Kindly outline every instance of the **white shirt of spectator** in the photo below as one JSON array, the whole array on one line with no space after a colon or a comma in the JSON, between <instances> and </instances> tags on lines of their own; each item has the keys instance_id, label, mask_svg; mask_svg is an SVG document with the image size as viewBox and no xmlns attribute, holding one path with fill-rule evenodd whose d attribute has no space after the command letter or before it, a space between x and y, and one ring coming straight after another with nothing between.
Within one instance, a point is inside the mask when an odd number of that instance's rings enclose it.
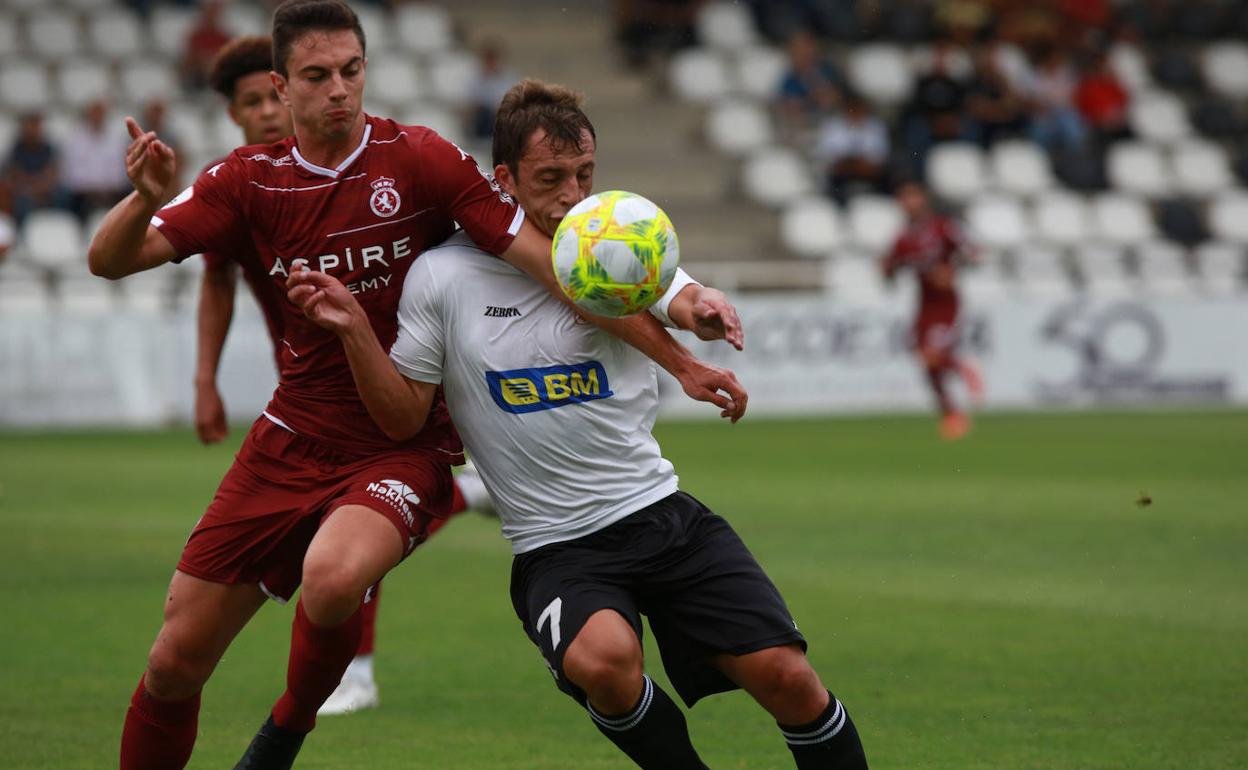
<instances>
[{"instance_id":1,"label":"white shirt of spectator","mask_svg":"<svg viewBox=\"0 0 1248 770\"><path fill-rule=\"evenodd\" d=\"M834 164L845 158L854 157L862 158L877 163L883 163L889 151L889 142L887 129L879 117L869 116L856 124L839 115L826 120L820 129L815 148L815 156L821 161L829 165Z\"/></svg>"},{"instance_id":2,"label":"white shirt of spectator","mask_svg":"<svg viewBox=\"0 0 1248 770\"><path fill-rule=\"evenodd\" d=\"M124 134L109 127L97 132L81 126L71 134L63 149L61 164L64 183L71 191L79 193L112 192L124 190L129 185L125 167L125 158L128 142Z\"/></svg>"}]
</instances>

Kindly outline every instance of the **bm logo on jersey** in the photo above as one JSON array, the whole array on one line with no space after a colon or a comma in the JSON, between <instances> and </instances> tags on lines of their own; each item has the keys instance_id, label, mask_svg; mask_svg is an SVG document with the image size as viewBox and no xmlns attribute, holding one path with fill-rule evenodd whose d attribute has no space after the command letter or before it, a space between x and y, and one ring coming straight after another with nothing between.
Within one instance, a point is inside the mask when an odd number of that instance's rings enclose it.
<instances>
[{"instance_id":1,"label":"bm logo on jersey","mask_svg":"<svg viewBox=\"0 0 1248 770\"><path fill-rule=\"evenodd\" d=\"M503 411L518 414L557 408L567 405L608 398L614 395L610 389L606 371L600 362L590 361L579 364L509 370L500 372L486 371L486 380L493 400Z\"/></svg>"}]
</instances>

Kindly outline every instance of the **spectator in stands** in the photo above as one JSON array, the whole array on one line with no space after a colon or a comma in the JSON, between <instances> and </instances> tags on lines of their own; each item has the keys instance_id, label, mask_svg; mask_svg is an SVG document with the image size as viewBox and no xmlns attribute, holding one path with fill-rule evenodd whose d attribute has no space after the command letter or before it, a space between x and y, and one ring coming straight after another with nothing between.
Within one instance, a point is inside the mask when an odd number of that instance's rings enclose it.
<instances>
[{"instance_id":1,"label":"spectator in stands","mask_svg":"<svg viewBox=\"0 0 1248 770\"><path fill-rule=\"evenodd\" d=\"M518 80L516 73L504 64L504 51L501 41L492 40L486 42L480 49L480 70L477 81L474 85L470 108L472 112L470 123L474 140L484 143L492 142L495 117L503 96Z\"/></svg>"},{"instance_id":2,"label":"spectator in stands","mask_svg":"<svg viewBox=\"0 0 1248 770\"><path fill-rule=\"evenodd\" d=\"M967 87L967 106L969 116L977 125L981 142L987 147L1001 138L1022 135L1026 128L1026 102L1002 69L992 48L983 46L976 49L974 55L974 73Z\"/></svg>"},{"instance_id":3,"label":"spectator in stands","mask_svg":"<svg viewBox=\"0 0 1248 770\"><path fill-rule=\"evenodd\" d=\"M107 121L108 107L104 101L98 99L86 107L83 120L66 143L64 155L63 181L69 192L71 209L85 221L93 208L109 208L128 193L130 186L125 167L128 138L122 131L117 130Z\"/></svg>"},{"instance_id":4,"label":"spectator in stands","mask_svg":"<svg viewBox=\"0 0 1248 770\"><path fill-rule=\"evenodd\" d=\"M224 27L222 21L223 6L221 0L206 0L202 6L200 15L189 31L184 47L184 54L180 66L184 85L188 90L195 91L202 89L208 84L208 79L212 63L219 49L231 39L231 35Z\"/></svg>"},{"instance_id":5,"label":"spectator in stands","mask_svg":"<svg viewBox=\"0 0 1248 770\"><path fill-rule=\"evenodd\" d=\"M779 87L778 102L787 133L799 133L818 124L839 106L845 86L845 80L840 72L831 61L821 54L817 40L808 30L796 32L789 40L787 46L789 65Z\"/></svg>"},{"instance_id":6,"label":"spectator in stands","mask_svg":"<svg viewBox=\"0 0 1248 770\"><path fill-rule=\"evenodd\" d=\"M1087 132L1085 124L1074 104L1074 93L1077 83L1075 71L1066 52L1053 43L1043 43L1034 49L1035 70L1029 97L1030 116L1028 132L1031 139L1052 152L1064 149L1075 149L1084 146Z\"/></svg>"},{"instance_id":7,"label":"spectator in stands","mask_svg":"<svg viewBox=\"0 0 1248 770\"><path fill-rule=\"evenodd\" d=\"M845 92L843 111L825 121L819 132L814 155L825 168L827 193L842 206L852 194L861 191L884 192L887 188L887 163L889 152L889 139L887 127L882 119L872 113L866 100L854 92Z\"/></svg>"},{"instance_id":8,"label":"spectator in stands","mask_svg":"<svg viewBox=\"0 0 1248 770\"><path fill-rule=\"evenodd\" d=\"M176 171L174 182L170 187L174 190L179 190L183 188L179 181L183 170L180 165L182 156L182 144L175 130L171 128L168 122L168 109L166 103L159 97L148 102L143 111L142 125L146 131L152 131L157 133L165 144L175 151L179 159L179 167Z\"/></svg>"},{"instance_id":9,"label":"spectator in stands","mask_svg":"<svg viewBox=\"0 0 1248 770\"><path fill-rule=\"evenodd\" d=\"M1128 92L1114 72L1104 51L1098 51L1086 67L1074 95L1074 101L1080 113L1097 141L1102 144L1130 137L1131 133L1127 122Z\"/></svg>"},{"instance_id":10,"label":"spectator in stands","mask_svg":"<svg viewBox=\"0 0 1248 770\"><path fill-rule=\"evenodd\" d=\"M696 19L698 11L707 0L615 0L616 36L624 50L627 64L634 69L645 67L653 54L667 54L696 43Z\"/></svg>"},{"instance_id":11,"label":"spectator in stands","mask_svg":"<svg viewBox=\"0 0 1248 770\"><path fill-rule=\"evenodd\" d=\"M929 69L916 80L913 93L902 120L906 146L911 154L911 160L920 167L932 145L946 141L973 140L978 136L977 127L967 110L967 83L954 67L955 58L960 50L946 42L935 46Z\"/></svg>"},{"instance_id":12,"label":"spectator in stands","mask_svg":"<svg viewBox=\"0 0 1248 770\"><path fill-rule=\"evenodd\" d=\"M49 207L69 207L68 193L60 182L60 160L58 151L45 136L43 114L32 111L21 118L18 136L8 155L3 171L3 179L11 194L14 219L19 227L30 212L38 208Z\"/></svg>"},{"instance_id":13,"label":"spectator in stands","mask_svg":"<svg viewBox=\"0 0 1248 770\"><path fill-rule=\"evenodd\" d=\"M12 203L9 188L4 184L0 182L0 264L4 263L7 253L15 241L15 224L11 214Z\"/></svg>"}]
</instances>

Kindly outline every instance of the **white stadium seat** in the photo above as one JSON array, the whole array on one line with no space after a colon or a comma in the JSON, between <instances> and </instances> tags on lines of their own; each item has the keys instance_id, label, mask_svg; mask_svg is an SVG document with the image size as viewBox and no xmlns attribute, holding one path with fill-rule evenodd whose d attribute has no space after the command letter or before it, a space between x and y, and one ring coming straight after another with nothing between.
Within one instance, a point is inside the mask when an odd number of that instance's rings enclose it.
<instances>
[{"instance_id":1,"label":"white stadium seat","mask_svg":"<svg viewBox=\"0 0 1248 770\"><path fill-rule=\"evenodd\" d=\"M755 201L769 206L778 207L813 193L814 186L808 166L798 153L785 148L771 147L753 153L746 162L743 169L743 184L746 194Z\"/></svg>"},{"instance_id":2,"label":"white stadium seat","mask_svg":"<svg viewBox=\"0 0 1248 770\"><path fill-rule=\"evenodd\" d=\"M1131 43L1120 41L1113 45L1109 53L1109 63L1112 70L1129 92L1135 95L1152 87L1152 79L1149 69L1148 62L1138 47Z\"/></svg>"},{"instance_id":3,"label":"white stadium seat","mask_svg":"<svg viewBox=\"0 0 1248 770\"><path fill-rule=\"evenodd\" d=\"M1174 147L1172 158L1173 175L1176 186L1180 192L1200 196L1208 196L1234 186L1234 179L1227 153L1219 144L1201 140L1185 142Z\"/></svg>"},{"instance_id":4,"label":"white stadium seat","mask_svg":"<svg viewBox=\"0 0 1248 770\"><path fill-rule=\"evenodd\" d=\"M1097 239L1120 245L1135 245L1157 237L1156 229L1150 210L1140 199L1127 195L1112 193L1103 193L1092 198L1092 215Z\"/></svg>"},{"instance_id":5,"label":"white stadium seat","mask_svg":"<svg viewBox=\"0 0 1248 770\"><path fill-rule=\"evenodd\" d=\"M56 91L61 102L75 111L80 109L92 101L102 98L111 99L116 90L111 71L94 59L77 59L64 62L58 68L56 78Z\"/></svg>"},{"instance_id":6,"label":"white stadium seat","mask_svg":"<svg viewBox=\"0 0 1248 770\"><path fill-rule=\"evenodd\" d=\"M1248 45L1239 41L1225 41L1208 46L1203 52L1201 61L1203 73L1206 81L1213 90L1221 95L1236 99L1248 98Z\"/></svg>"},{"instance_id":7,"label":"white stadium seat","mask_svg":"<svg viewBox=\"0 0 1248 770\"><path fill-rule=\"evenodd\" d=\"M891 106L898 105L910 96L914 74L905 55L899 47L887 44L868 44L851 49L848 61L848 79L853 88L872 101L882 105Z\"/></svg>"},{"instance_id":8,"label":"white stadium seat","mask_svg":"<svg viewBox=\"0 0 1248 770\"><path fill-rule=\"evenodd\" d=\"M103 317L113 312L119 303L119 293L113 284L105 279L89 275L77 275L58 282L56 293L60 312L74 317Z\"/></svg>"},{"instance_id":9,"label":"white stadium seat","mask_svg":"<svg viewBox=\"0 0 1248 770\"><path fill-rule=\"evenodd\" d=\"M833 293L839 300L874 304L883 301L886 296L885 288L878 264L871 260L845 259L836 259L829 262L826 279Z\"/></svg>"},{"instance_id":10,"label":"white stadium seat","mask_svg":"<svg viewBox=\"0 0 1248 770\"><path fill-rule=\"evenodd\" d=\"M1248 244L1248 192L1237 190L1217 197L1210 204L1208 215L1208 223L1211 231L1215 238L1241 244Z\"/></svg>"},{"instance_id":11,"label":"white stadium seat","mask_svg":"<svg viewBox=\"0 0 1248 770\"><path fill-rule=\"evenodd\" d=\"M45 67L40 64L13 60L0 63L0 105L13 112L18 113L45 107L50 90L50 83Z\"/></svg>"},{"instance_id":12,"label":"white stadium seat","mask_svg":"<svg viewBox=\"0 0 1248 770\"><path fill-rule=\"evenodd\" d=\"M834 251L845 239L840 212L829 199L812 197L789 205L782 214L780 223L781 239L789 250L803 257L830 257Z\"/></svg>"},{"instance_id":13,"label":"white stadium seat","mask_svg":"<svg viewBox=\"0 0 1248 770\"><path fill-rule=\"evenodd\" d=\"M152 43L156 52L170 59L175 59L181 56L189 31L194 25L198 12L195 8L180 7L163 4L157 4L152 10L150 18L150 30Z\"/></svg>"},{"instance_id":14,"label":"white stadium seat","mask_svg":"<svg viewBox=\"0 0 1248 770\"><path fill-rule=\"evenodd\" d=\"M730 155L741 155L764 147L772 141L771 115L761 106L755 102L736 99L728 99L718 103L707 113L706 128L708 139L715 148Z\"/></svg>"},{"instance_id":15,"label":"white stadium seat","mask_svg":"<svg viewBox=\"0 0 1248 770\"><path fill-rule=\"evenodd\" d=\"M781 51L773 47L752 46L739 52L735 61L735 76L741 92L749 96L768 101L774 98L778 92L780 84L788 68L788 57Z\"/></svg>"},{"instance_id":16,"label":"white stadium seat","mask_svg":"<svg viewBox=\"0 0 1248 770\"><path fill-rule=\"evenodd\" d=\"M992 256L984 258L982 263L965 270L959 276L959 291L967 297L971 304L993 302L999 300L1009 292L1012 285L1003 278L999 258Z\"/></svg>"},{"instance_id":17,"label":"white stadium seat","mask_svg":"<svg viewBox=\"0 0 1248 770\"><path fill-rule=\"evenodd\" d=\"M13 280L0 280L0 317L9 316L45 315L49 312L51 304L46 285L42 280L19 279Z\"/></svg>"},{"instance_id":18,"label":"white stadium seat","mask_svg":"<svg viewBox=\"0 0 1248 770\"><path fill-rule=\"evenodd\" d=\"M388 12L383 10L379 7L370 4L354 3L352 6L358 17L365 35L366 49L367 56L373 61L377 53L389 51L393 46L392 19Z\"/></svg>"},{"instance_id":19,"label":"white stadium seat","mask_svg":"<svg viewBox=\"0 0 1248 770\"><path fill-rule=\"evenodd\" d=\"M1054 178L1048 158L1040 147L1033 142L1014 140L997 142L993 147L991 153L992 174L997 186L1006 191L1021 195L1035 195L1055 187Z\"/></svg>"},{"instance_id":20,"label":"white stadium seat","mask_svg":"<svg viewBox=\"0 0 1248 770\"><path fill-rule=\"evenodd\" d=\"M121 88L126 98L142 105L157 98L168 100L178 96L180 89L173 70L165 63L150 59L135 59L127 62L121 69Z\"/></svg>"},{"instance_id":21,"label":"white stadium seat","mask_svg":"<svg viewBox=\"0 0 1248 770\"><path fill-rule=\"evenodd\" d=\"M984 154L978 145L967 142L952 142L934 146L927 157L927 178L934 193L941 198L955 202L963 202L984 191L989 182Z\"/></svg>"},{"instance_id":22,"label":"white stadium seat","mask_svg":"<svg viewBox=\"0 0 1248 770\"><path fill-rule=\"evenodd\" d=\"M201 109L194 103L186 102L170 105L166 114L170 130L180 143L179 152L191 156L199 156L210 154L216 148L210 137L209 125L205 120ZM182 164L187 173L182 176L188 182L201 171L201 166L196 165ZM242 141L241 130L235 129L235 141Z\"/></svg>"},{"instance_id":23,"label":"white stadium seat","mask_svg":"<svg viewBox=\"0 0 1248 770\"><path fill-rule=\"evenodd\" d=\"M271 19L268 13L260 7L260 3L238 2L229 2L224 4L222 19L222 25L235 36L268 34L271 27Z\"/></svg>"},{"instance_id":24,"label":"white stadium seat","mask_svg":"<svg viewBox=\"0 0 1248 770\"><path fill-rule=\"evenodd\" d=\"M1090 230L1090 218L1086 200L1080 196L1064 192L1053 192L1040 197L1034 202L1033 217L1036 236L1044 241L1065 246L1077 244L1088 237Z\"/></svg>"},{"instance_id":25,"label":"white stadium seat","mask_svg":"<svg viewBox=\"0 0 1248 770\"><path fill-rule=\"evenodd\" d=\"M711 47L728 51L734 51L755 42L757 36L754 23L748 7L744 4L720 1L708 3L697 13L696 30L700 42Z\"/></svg>"},{"instance_id":26,"label":"white stadium seat","mask_svg":"<svg viewBox=\"0 0 1248 770\"><path fill-rule=\"evenodd\" d=\"M65 211L53 209L41 209L31 213L24 225L22 238L25 252L33 264L55 270L63 269L79 262L85 263L85 246L80 223L76 216Z\"/></svg>"},{"instance_id":27,"label":"white stadium seat","mask_svg":"<svg viewBox=\"0 0 1248 770\"><path fill-rule=\"evenodd\" d=\"M463 104L473 97L474 88L479 76L480 64L476 57L464 52L447 52L433 58L428 73L430 87L434 95L445 104L457 105Z\"/></svg>"},{"instance_id":28,"label":"white stadium seat","mask_svg":"<svg viewBox=\"0 0 1248 770\"><path fill-rule=\"evenodd\" d=\"M1128 108L1128 123L1133 132L1141 139L1164 143L1170 143L1186 138L1193 133L1184 104L1177 96L1165 92L1151 91L1134 96Z\"/></svg>"},{"instance_id":29,"label":"white stadium seat","mask_svg":"<svg viewBox=\"0 0 1248 770\"><path fill-rule=\"evenodd\" d=\"M1183 296L1191 293L1194 286L1193 276L1188 268L1184 248L1174 242L1165 240L1157 240L1144 243L1136 247L1135 253L1138 277L1148 293L1158 296Z\"/></svg>"},{"instance_id":30,"label":"white stadium seat","mask_svg":"<svg viewBox=\"0 0 1248 770\"><path fill-rule=\"evenodd\" d=\"M369 67L369 84L372 91L372 96L396 106L406 106L422 97L424 90L416 62L396 52L383 60Z\"/></svg>"},{"instance_id":31,"label":"white stadium seat","mask_svg":"<svg viewBox=\"0 0 1248 770\"><path fill-rule=\"evenodd\" d=\"M727 64L721 55L704 48L692 48L678 53L672 57L669 70L669 75L673 91L682 99L693 102L708 103L715 101L729 93L732 88Z\"/></svg>"},{"instance_id":32,"label":"white stadium seat","mask_svg":"<svg viewBox=\"0 0 1248 770\"><path fill-rule=\"evenodd\" d=\"M27 19L28 48L30 52L48 61L52 61L78 53L82 46L79 22L71 13L53 9L33 12Z\"/></svg>"},{"instance_id":33,"label":"white stadium seat","mask_svg":"<svg viewBox=\"0 0 1248 770\"><path fill-rule=\"evenodd\" d=\"M1059 297L1069 295L1073 290L1070 275L1060 250L1053 247L1034 244L1030 244L1012 251L1014 271L1020 289L1026 294L1045 297Z\"/></svg>"},{"instance_id":34,"label":"white stadium seat","mask_svg":"<svg viewBox=\"0 0 1248 770\"><path fill-rule=\"evenodd\" d=\"M959 46L947 46L943 52L945 71L958 81L969 81L974 74L974 66L971 58L965 49ZM931 71L935 62L936 49L929 45L919 45L910 48L908 58L912 70L918 73L927 73Z\"/></svg>"},{"instance_id":35,"label":"white stadium seat","mask_svg":"<svg viewBox=\"0 0 1248 770\"><path fill-rule=\"evenodd\" d=\"M205 124L205 139L207 143L208 153L215 158L223 156L242 144L244 139L241 129L233 122L225 111L217 111L208 115L206 120L202 114L198 115Z\"/></svg>"},{"instance_id":36,"label":"white stadium seat","mask_svg":"<svg viewBox=\"0 0 1248 770\"><path fill-rule=\"evenodd\" d=\"M0 59L16 55L19 51L18 17L6 9L0 9Z\"/></svg>"},{"instance_id":37,"label":"white stadium seat","mask_svg":"<svg viewBox=\"0 0 1248 770\"><path fill-rule=\"evenodd\" d=\"M1222 241L1212 241L1198 246L1195 253L1201 286L1208 292L1221 295L1243 291L1245 286L1245 249L1243 243L1233 243Z\"/></svg>"},{"instance_id":38,"label":"white stadium seat","mask_svg":"<svg viewBox=\"0 0 1248 770\"><path fill-rule=\"evenodd\" d=\"M111 7L95 13L88 20L88 38L95 51L105 57L112 59L123 59L139 55L147 49L146 32L142 19L132 11L126 9Z\"/></svg>"},{"instance_id":39,"label":"white stadium seat","mask_svg":"<svg viewBox=\"0 0 1248 770\"><path fill-rule=\"evenodd\" d=\"M447 140L463 144L464 138L462 124L452 112L432 104L423 103L415 105L400 113L403 124L424 126L433 130Z\"/></svg>"},{"instance_id":40,"label":"white stadium seat","mask_svg":"<svg viewBox=\"0 0 1248 770\"><path fill-rule=\"evenodd\" d=\"M1083 280L1083 288L1094 296L1105 298L1116 298L1128 295L1132 288L1127 279L1125 268L1125 250L1120 246L1102 242L1089 242L1076 247L1071 254Z\"/></svg>"},{"instance_id":41,"label":"white stadium seat","mask_svg":"<svg viewBox=\"0 0 1248 770\"><path fill-rule=\"evenodd\" d=\"M1171 177L1161 152L1156 146L1145 142L1124 141L1112 145L1109 149L1106 162L1106 173L1111 185L1121 191L1151 197L1166 195L1171 189Z\"/></svg>"},{"instance_id":42,"label":"white stadium seat","mask_svg":"<svg viewBox=\"0 0 1248 770\"><path fill-rule=\"evenodd\" d=\"M905 226L905 217L897 202L891 197L879 195L857 195L850 199L847 209L849 224L852 241L874 257L882 255L892 247L895 240Z\"/></svg>"},{"instance_id":43,"label":"white stadium seat","mask_svg":"<svg viewBox=\"0 0 1248 770\"><path fill-rule=\"evenodd\" d=\"M1010 249L1020 245L1031 238L1031 228L1022 205L1014 198L1004 195L993 195L980 198L971 203L966 210L966 219L973 241L994 249Z\"/></svg>"},{"instance_id":44,"label":"white stadium seat","mask_svg":"<svg viewBox=\"0 0 1248 770\"><path fill-rule=\"evenodd\" d=\"M400 4L395 13L395 24L397 36L396 45L407 50L422 53L431 53L443 51L451 47L453 42L452 25L449 13L445 8L425 2Z\"/></svg>"}]
</instances>

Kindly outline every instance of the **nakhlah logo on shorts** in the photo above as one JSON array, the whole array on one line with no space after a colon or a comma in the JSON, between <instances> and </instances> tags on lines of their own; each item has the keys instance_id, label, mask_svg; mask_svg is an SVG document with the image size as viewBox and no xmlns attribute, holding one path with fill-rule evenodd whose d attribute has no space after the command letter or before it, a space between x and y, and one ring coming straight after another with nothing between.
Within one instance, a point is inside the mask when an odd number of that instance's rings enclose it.
<instances>
[{"instance_id":1,"label":"nakhlah logo on shorts","mask_svg":"<svg viewBox=\"0 0 1248 770\"><path fill-rule=\"evenodd\" d=\"M386 177L380 177L370 184L374 191L369 200L371 210L379 217L386 218L393 216L398 212L401 204L401 198L394 186L396 180Z\"/></svg>"},{"instance_id":2,"label":"nakhlah logo on shorts","mask_svg":"<svg viewBox=\"0 0 1248 770\"><path fill-rule=\"evenodd\" d=\"M403 515L405 522L410 526L414 526L414 515L410 506L420 505L421 500L410 487L401 481L392 479L384 479L379 482L370 483L367 487L367 493L390 504Z\"/></svg>"}]
</instances>

